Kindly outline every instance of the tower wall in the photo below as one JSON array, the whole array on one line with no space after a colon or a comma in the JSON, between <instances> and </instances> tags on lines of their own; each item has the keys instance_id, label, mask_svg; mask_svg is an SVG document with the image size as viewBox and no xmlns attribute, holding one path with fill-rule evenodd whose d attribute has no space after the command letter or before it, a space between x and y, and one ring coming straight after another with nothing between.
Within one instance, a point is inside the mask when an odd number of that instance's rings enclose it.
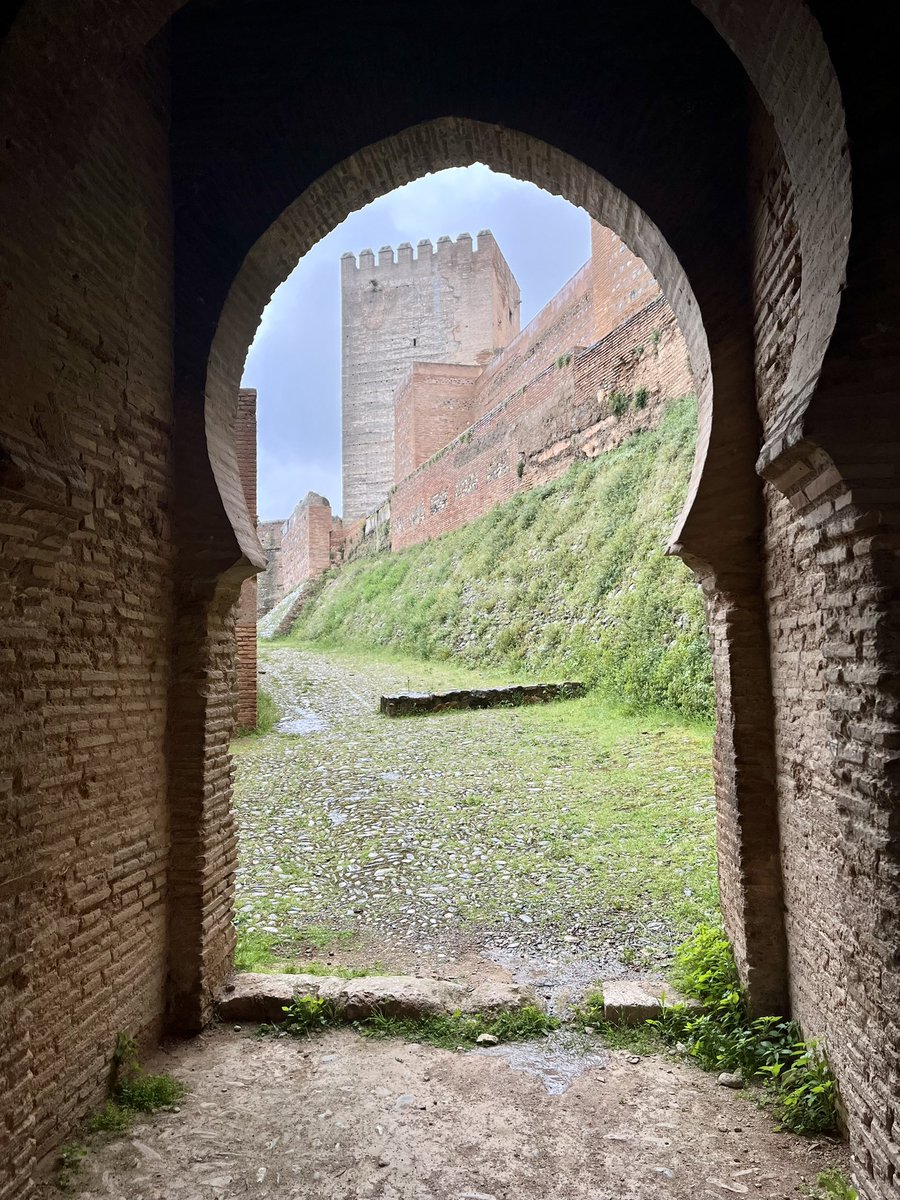
<instances>
[{"instance_id":1,"label":"tower wall","mask_svg":"<svg viewBox=\"0 0 900 1200\"><path fill-rule=\"evenodd\" d=\"M377 260L371 251L344 255L341 264L342 323L342 399L343 517L352 521L377 507L386 496L394 478L394 392L411 363L419 361L483 366L519 332L520 290L492 234L480 232L476 249L469 234L439 239L436 248L427 240L419 242L415 255L410 244L380 249Z\"/></svg>"},{"instance_id":2,"label":"tower wall","mask_svg":"<svg viewBox=\"0 0 900 1200\"><path fill-rule=\"evenodd\" d=\"M661 289L648 268L613 231L591 220L591 257L589 263L592 276L591 284L593 299L593 340L600 340L644 309L647 304L661 295Z\"/></svg>"}]
</instances>

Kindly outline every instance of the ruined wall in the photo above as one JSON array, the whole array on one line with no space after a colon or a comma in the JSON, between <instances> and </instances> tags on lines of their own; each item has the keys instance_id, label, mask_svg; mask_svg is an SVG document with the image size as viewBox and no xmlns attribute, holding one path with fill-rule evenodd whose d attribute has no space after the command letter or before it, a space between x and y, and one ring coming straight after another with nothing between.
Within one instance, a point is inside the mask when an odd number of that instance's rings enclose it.
<instances>
[{"instance_id":1,"label":"ruined wall","mask_svg":"<svg viewBox=\"0 0 900 1200\"><path fill-rule=\"evenodd\" d=\"M286 594L299 584L320 574L330 566L332 559L332 536L338 534L340 523L333 518L329 501L316 493L309 492L297 506L289 519L284 524L281 535L281 562L282 594Z\"/></svg>"},{"instance_id":2,"label":"ruined wall","mask_svg":"<svg viewBox=\"0 0 900 1200\"><path fill-rule=\"evenodd\" d=\"M166 971L166 875L169 827L166 791L166 726L172 616L172 329L173 259L164 56L159 47L118 70L97 113L89 117L56 92L69 70L21 83L17 100L29 106L30 124L15 123L15 139L7 143L3 204L4 303L0 421L0 837L5 867L0 902L0 1145L0 1198L22 1200L32 1194L32 1158L49 1154L105 1095L117 1033L148 1039L161 1028ZM77 133L77 153L65 137Z\"/></svg>"},{"instance_id":3,"label":"ruined wall","mask_svg":"<svg viewBox=\"0 0 900 1200\"><path fill-rule=\"evenodd\" d=\"M444 236L434 249L427 239L419 243L415 257L411 245L380 249L377 264L372 251L344 255L341 260L343 517L353 521L381 504L394 479L393 393L412 361L482 364L519 332L519 289L491 233L481 231L476 249L466 233L453 242Z\"/></svg>"},{"instance_id":4,"label":"ruined wall","mask_svg":"<svg viewBox=\"0 0 900 1200\"><path fill-rule=\"evenodd\" d=\"M253 578L243 581L235 613L237 709L237 724L247 728L255 728L257 720L257 579ZM240 476L250 517L255 523L257 518L257 446L256 442L257 420L257 392L253 389L239 389L235 421L235 442Z\"/></svg>"},{"instance_id":5,"label":"ruined wall","mask_svg":"<svg viewBox=\"0 0 900 1200\"><path fill-rule=\"evenodd\" d=\"M267 557L266 570L256 577L257 589L257 617L263 616L275 606L284 594L281 564L281 547L283 526L287 523L281 519L257 524L257 534Z\"/></svg>"},{"instance_id":6,"label":"ruined wall","mask_svg":"<svg viewBox=\"0 0 900 1200\"><path fill-rule=\"evenodd\" d=\"M659 298L596 345L583 349L572 347L543 369L531 358L536 374L514 394L484 415L441 453L398 484L391 495L391 545L397 550L471 521L515 492L529 489L562 474L577 457L593 457L614 447L637 430L657 424L666 398L691 392L692 382L682 337L665 299ZM618 394L627 399L627 410L618 414L613 409Z\"/></svg>"}]
</instances>

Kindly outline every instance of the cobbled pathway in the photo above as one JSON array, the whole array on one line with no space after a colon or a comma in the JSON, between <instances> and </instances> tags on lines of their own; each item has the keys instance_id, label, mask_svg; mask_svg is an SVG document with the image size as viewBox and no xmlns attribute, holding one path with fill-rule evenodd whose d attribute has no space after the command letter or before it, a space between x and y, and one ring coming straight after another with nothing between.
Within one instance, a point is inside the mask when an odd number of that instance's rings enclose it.
<instances>
[{"instance_id":1,"label":"cobbled pathway","mask_svg":"<svg viewBox=\"0 0 900 1200\"><path fill-rule=\"evenodd\" d=\"M676 934L651 896L627 905L608 903L611 890L640 896L639 867L623 852L605 859L595 851L601 833L584 814L593 790L604 791L604 769L626 779L633 795L640 794L643 740L618 763L583 758L590 750L553 726L546 710L503 709L391 720L377 714L379 695L423 685L394 665L281 647L263 651L264 686L274 695L282 717L274 733L237 744L236 810L241 840L237 916L243 929L275 937L286 955L311 937L317 945L334 934L361 939L392 968L416 962L442 963L474 949L511 968L560 956L583 960L586 975L622 973L637 955L665 956ZM669 769L660 803L675 793L688 812L688 827L677 835L685 867L672 866L677 883L711 869L711 814L707 766ZM656 747L644 766L656 776L660 756ZM660 844L661 864L670 853L671 839ZM621 838L622 813L611 826Z\"/></svg>"}]
</instances>

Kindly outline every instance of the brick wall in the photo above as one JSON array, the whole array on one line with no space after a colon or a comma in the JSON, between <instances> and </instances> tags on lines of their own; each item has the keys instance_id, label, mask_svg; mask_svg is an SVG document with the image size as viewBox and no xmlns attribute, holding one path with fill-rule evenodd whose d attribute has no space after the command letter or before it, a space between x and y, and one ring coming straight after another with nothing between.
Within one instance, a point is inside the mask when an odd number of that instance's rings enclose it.
<instances>
[{"instance_id":1,"label":"brick wall","mask_svg":"<svg viewBox=\"0 0 900 1200\"><path fill-rule=\"evenodd\" d=\"M32 1194L31 1157L49 1154L106 1092L116 1037L122 1031L147 1041L160 1030L164 1006L168 829L165 737L172 625L172 219L167 140L165 57L159 48L119 65L101 106L91 119L58 102L8 145L3 235L12 252L4 255L3 403L0 407L0 838L4 855L0 947L0 1198L22 1200ZM69 158L63 135L77 123L82 155Z\"/></svg>"},{"instance_id":2,"label":"brick wall","mask_svg":"<svg viewBox=\"0 0 900 1200\"><path fill-rule=\"evenodd\" d=\"M385 497L394 479L393 394L412 361L481 365L510 340L519 330L519 289L491 233L482 230L475 250L469 234L460 235L455 243L443 236L435 246L423 239L414 255L411 245L380 249L377 261L370 250L344 255L341 261L342 362L343 516L353 521L378 506Z\"/></svg>"},{"instance_id":3,"label":"brick wall","mask_svg":"<svg viewBox=\"0 0 900 1200\"><path fill-rule=\"evenodd\" d=\"M603 338L624 321L635 315L651 301L661 295L659 285L645 264L609 229L592 220L591 225L591 281L594 339Z\"/></svg>"},{"instance_id":4,"label":"brick wall","mask_svg":"<svg viewBox=\"0 0 900 1200\"><path fill-rule=\"evenodd\" d=\"M477 396L477 383L483 368L476 366L451 366L441 363L413 363L394 394L394 446L395 454L394 483L402 480L471 424L475 416L473 405Z\"/></svg>"},{"instance_id":5,"label":"brick wall","mask_svg":"<svg viewBox=\"0 0 900 1200\"><path fill-rule=\"evenodd\" d=\"M332 537L339 538L340 522L333 518L329 500L310 491L297 506L288 521L284 523L281 535L281 574L283 595L292 590L301 583L316 577L328 568L332 560Z\"/></svg>"},{"instance_id":6,"label":"brick wall","mask_svg":"<svg viewBox=\"0 0 900 1200\"><path fill-rule=\"evenodd\" d=\"M653 427L659 421L665 399L690 392L692 384L684 343L668 305L659 297L593 347L572 347L543 369L535 354L526 359L536 371L520 389L483 416L440 454L396 485L391 497L391 545L396 550L438 535L470 521L516 492L529 489L558 476L578 457L593 457L616 446L638 429ZM632 397L640 388L647 391L640 408L630 399L628 411L618 416L612 410L616 391ZM523 378L523 367L517 361L515 379Z\"/></svg>"},{"instance_id":7,"label":"brick wall","mask_svg":"<svg viewBox=\"0 0 900 1200\"><path fill-rule=\"evenodd\" d=\"M235 614L235 633L237 649L236 674L238 724L248 728L255 728L257 720L257 579L253 577L243 582ZM239 389L235 420L235 442L238 466L248 511L253 522L257 521L257 470L256 421L257 395L255 389Z\"/></svg>"}]
</instances>

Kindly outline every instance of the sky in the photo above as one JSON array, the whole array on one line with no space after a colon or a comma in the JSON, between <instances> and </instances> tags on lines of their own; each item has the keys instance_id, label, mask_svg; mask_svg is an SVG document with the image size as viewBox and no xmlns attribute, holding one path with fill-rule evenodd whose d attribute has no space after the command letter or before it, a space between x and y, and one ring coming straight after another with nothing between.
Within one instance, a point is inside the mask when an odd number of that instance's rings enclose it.
<instances>
[{"instance_id":1,"label":"sky","mask_svg":"<svg viewBox=\"0 0 900 1200\"><path fill-rule=\"evenodd\" d=\"M522 298L521 322L523 327L590 256L588 214L528 183L517 181L477 164L428 175L381 198L346 219L307 253L267 306L247 359L242 385L258 390L258 504L260 520L286 519L308 490L327 496L336 514L341 508L341 465L340 254L392 246L467 232L475 238L480 229L491 229L519 284Z\"/></svg>"}]
</instances>

